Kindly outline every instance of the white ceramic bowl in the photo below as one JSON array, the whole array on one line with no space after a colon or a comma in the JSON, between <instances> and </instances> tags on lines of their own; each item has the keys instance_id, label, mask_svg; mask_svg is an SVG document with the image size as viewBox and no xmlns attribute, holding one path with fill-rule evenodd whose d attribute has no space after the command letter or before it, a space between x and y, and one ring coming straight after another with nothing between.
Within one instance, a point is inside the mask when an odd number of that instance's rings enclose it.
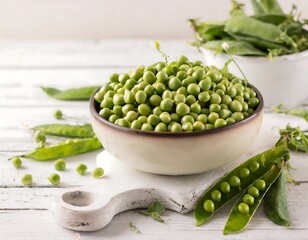
<instances>
[{"instance_id":1,"label":"white ceramic bowl","mask_svg":"<svg viewBox=\"0 0 308 240\"><path fill-rule=\"evenodd\" d=\"M195 132L171 133L160 133L149 131L134 130L116 125L102 118L98 113L100 109L99 104L94 99L94 94L90 101L90 107L92 126L96 135L106 150L125 164L142 171L159 174L170 175L183 175L201 173L221 166L229 162L236 160L243 154L244 154L255 139L260 129L263 117L263 99L259 91L254 88L260 101L260 103L254 114L243 120L227 126L219 128Z\"/></svg>"},{"instance_id":2,"label":"white ceramic bowl","mask_svg":"<svg viewBox=\"0 0 308 240\"><path fill-rule=\"evenodd\" d=\"M263 95L265 107L272 107L282 103L286 106L294 106L298 104L302 101L308 98L308 50L300 53L276 57L272 60L266 57L233 56L251 84L258 88ZM201 49L205 57L205 63L208 65L213 65L222 68L229 57L223 53L215 55L214 51L203 48ZM240 72L233 62L230 65L230 72L235 74L237 76L242 76Z\"/></svg>"}]
</instances>

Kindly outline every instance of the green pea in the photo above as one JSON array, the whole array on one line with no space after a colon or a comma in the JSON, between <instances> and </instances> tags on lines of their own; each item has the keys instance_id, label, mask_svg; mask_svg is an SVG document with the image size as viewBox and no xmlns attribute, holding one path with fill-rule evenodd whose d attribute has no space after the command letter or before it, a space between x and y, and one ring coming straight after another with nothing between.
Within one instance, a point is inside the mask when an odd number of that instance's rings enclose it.
<instances>
[{"instance_id":1,"label":"green pea","mask_svg":"<svg viewBox=\"0 0 308 240\"><path fill-rule=\"evenodd\" d=\"M188 95L187 90L185 87L181 87L175 92L178 94L182 94L186 97Z\"/></svg>"},{"instance_id":2,"label":"green pea","mask_svg":"<svg viewBox=\"0 0 308 240\"><path fill-rule=\"evenodd\" d=\"M131 129L136 129L140 130L142 125L141 126L141 122L139 120L135 120L131 123L131 127L130 125Z\"/></svg>"},{"instance_id":3,"label":"green pea","mask_svg":"<svg viewBox=\"0 0 308 240\"><path fill-rule=\"evenodd\" d=\"M141 130L146 131L153 131L153 129L152 125L148 123L143 123L145 124L142 124Z\"/></svg>"},{"instance_id":4,"label":"green pea","mask_svg":"<svg viewBox=\"0 0 308 240\"><path fill-rule=\"evenodd\" d=\"M147 85L144 89L144 91L147 95L148 98L153 95L155 90L153 86L151 85Z\"/></svg>"},{"instance_id":5,"label":"green pea","mask_svg":"<svg viewBox=\"0 0 308 240\"><path fill-rule=\"evenodd\" d=\"M95 168L92 172L92 176L97 179L103 177L104 173L104 169L100 167Z\"/></svg>"},{"instance_id":6,"label":"green pea","mask_svg":"<svg viewBox=\"0 0 308 240\"><path fill-rule=\"evenodd\" d=\"M219 89L215 91L218 95L222 97L225 96L225 92L221 89Z\"/></svg>"},{"instance_id":7,"label":"green pea","mask_svg":"<svg viewBox=\"0 0 308 240\"><path fill-rule=\"evenodd\" d=\"M188 132L194 131L193 130L193 126L191 122L185 122L182 126L183 131Z\"/></svg>"},{"instance_id":8,"label":"green pea","mask_svg":"<svg viewBox=\"0 0 308 240\"><path fill-rule=\"evenodd\" d=\"M207 212L213 213L215 210L214 202L211 200L206 200L203 205L204 210Z\"/></svg>"},{"instance_id":9,"label":"green pea","mask_svg":"<svg viewBox=\"0 0 308 240\"><path fill-rule=\"evenodd\" d=\"M127 89L131 90L137 83L138 82L134 79L130 79L128 80L127 80L124 86L125 89Z\"/></svg>"},{"instance_id":10,"label":"green pea","mask_svg":"<svg viewBox=\"0 0 308 240\"><path fill-rule=\"evenodd\" d=\"M54 117L57 119L62 119L63 117L63 115L61 111L60 110L56 110L54 113Z\"/></svg>"},{"instance_id":11,"label":"green pea","mask_svg":"<svg viewBox=\"0 0 308 240\"><path fill-rule=\"evenodd\" d=\"M211 124L207 124L209 123L205 124L205 128L206 130L213 129L214 129L214 126Z\"/></svg>"},{"instance_id":12,"label":"green pea","mask_svg":"<svg viewBox=\"0 0 308 240\"><path fill-rule=\"evenodd\" d=\"M259 169L260 165L258 161L254 161L250 163L249 168L250 172L252 172L252 173L257 171Z\"/></svg>"},{"instance_id":13,"label":"green pea","mask_svg":"<svg viewBox=\"0 0 308 240\"><path fill-rule=\"evenodd\" d=\"M228 95L224 95L222 98L222 103L227 105L228 107L232 102L232 98Z\"/></svg>"},{"instance_id":14,"label":"green pea","mask_svg":"<svg viewBox=\"0 0 308 240\"><path fill-rule=\"evenodd\" d=\"M135 102L135 98L134 94L130 91L129 90L125 90L124 95L124 99L125 103L127 103L131 104Z\"/></svg>"},{"instance_id":15,"label":"green pea","mask_svg":"<svg viewBox=\"0 0 308 240\"><path fill-rule=\"evenodd\" d=\"M208 117L208 122L213 125L214 125L215 122L218 118L219 120L219 114L215 112L213 112L209 114Z\"/></svg>"},{"instance_id":16,"label":"green pea","mask_svg":"<svg viewBox=\"0 0 308 240\"><path fill-rule=\"evenodd\" d=\"M182 85L187 88L188 86L189 85L193 83L197 84L195 83L197 83L195 79L196 78L190 77L188 77L182 81Z\"/></svg>"},{"instance_id":17,"label":"green pea","mask_svg":"<svg viewBox=\"0 0 308 240\"><path fill-rule=\"evenodd\" d=\"M178 64L180 65L180 70L183 71L187 72L189 70L191 66L187 64L180 64L182 65Z\"/></svg>"},{"instance_id":18,"label":"green pea","mask_svg":"<svg viewBox=\"0 0 308 240\"><path fill-rule=\"evenodd\" d=\"M115 93L114 91L111 90L107 91L107 92L104 96L104 98L113 98L113 97Z\"/></svg>"},{"instance_id":19,"label":"green pea","mask_svg":"<svg viewBox=\"0 0 308 240\"><path fill-rule=\"evenodd\" d=\"M211 192L211 197L213 201L219 202L221 199L221 192L219 190L215 190Z\"/></svg>"},{"instance_id":20,"label":"green pea","mask_svg":"<svg viewBox=\"0 0 308 240\"><path fill-rule=\"evenodd\" d=\"M242 199L243 202L249 205L254 205L254 197L253 197L249 194L245 194Z\"/></svg>"},{"instance_id":21,"label":"green pea","mask_svg":"<svg viewBox=\"0 0 308 240\"><path fill-rule=\"evenodd\" d=\"M176 77L172 77L169 81L168 85L170 89L174 90L178 90L182 85L182 83L180 79Z\"/></svg>"},{"instance_id":22,"label":"green pea","mask_svg":"<svg viewBox=\"0 0 308 240\"><path fill-rule=\"evenodd\" d=\"M185 80L183 79L187 78L187 75L185 71L179 71L178 73L177 71L176 77L181 80Z\"/></svg>"},{"instance_id":23,"label":"green pea","mask_svg":"<svg viewBox=\"0 0 308 240\"><path fill-rule=\"evenodd\" d=\"M240 168L239 175L240 178L245 178L249 176L250 172L251 171L247 168L242 168L241 170Z\"/></svg>"},{"instance_id":24,"label":"green pea","mask_svg":"<svg viewBox=\"0 0 308 240\"><path fill-rule=\"evenodd\" d=\"M222 76L222 75L219 71L213 70L211 70L207 72L206 76L210 77L212 81L217 82L219 82L221 80Z\"/></svg>"},{"instance_id":25,"label":"green pea","mask_svg":"<svg viewBox=\"0 0 308 240\"><path fill-rule=\"evenodd\" d=\"M127 104L123 106L122 109L121 108L123 114L126 115L128 115L126 114L130 111L135 111L135 108L133 104Z\"/></svg>"},{"instance_id":26,"label":"green pea","mask_svg":"<svg viewBox=\"0 0 308 240\"><path fill-rule=\"evenodd\" d=\"M144 92L146 91L140 90L136 93L135 98L137 102L138 103L140 104L145 102L147 98L147 94Z\"/></svg>"},{"instance_id":27,"label":"green pea","mask_svg":"<svg viewBox=\"0 0 308 240\"><path fill-rule=\"evenodd\" d=\"M28 186L32 184L33 180L32 175L28 174L25 174L21 179L22 184L26 186Z\"/></svg>"},{"instance_id":28,"label":"green pea","mask_svg":"<svg viewBox=\"0 0 308 240\"><path fill-rule=\"evenodd\" d=\"M191 95L188 95L186 98L186 104L190 106L192 104L196 102L196 100L195 96Z\"/></svg>"},{"instance_id":29,"label":"green pea","mask_svg":"<svg viewBox=\"0 0 308 240\"><path fill-rule=\"evenodd\" d=\"M125 117L127 121L132 122L138 118L138 114L134 111L129 111L126 115L126 117Z\"/></svg>"},{"instance_id":30,"label":"green pea","mask_svg":"<svg viewBox=\"0 0 308 240\"><path fill-rule=\"evenodd\" d=\"M247 112L249 108L247 103L245 102L241 102L243 109L242 111L245 112Z\"/></svg>"},{"instance_id":31,"label":"green pea","mask_svg":"<svg viewBox=\"0 0 308 240\"><path fill-rule=\"evenodd\" d=\"M107 97L109 98L104 98L101 103L100 106L102 108L113 108L114 104L113 102L113 98L111 98Z\"/></svg>"},{"instance_id":32,"label":"green pea","mask_svg":"<svg viewBox=\"0 0 308 240\"><path fill-rule=\"evenodd\" d=\"M177 60L178 64L180 65L189 63L189 61L187 57L183 55L181 55Z\"/></svg>"},{"instance_id":33,"label":"green pea","mask_svg":"<svg viewBox=\"0 0 308 240\"><path fill-rule=\"evenodd\" d=\"M193 124L193 130L196 131L200 131L205 130L205 127L204 123L203 123L200 121L195 121Z\"/></svg>"},{"instance_id":34,"label":"green pea","mask_svg":"<svg viewBox=\"0 0 308 240\"><path fill-rule=\"evenodd\" d=\"M12 160L12 163L15 168L21 168L22 166L22 162L20 158L21 157L14 157L10 160Z\"/></svg>"},{"instance_id":35,"label":"green pea","mask_svg":"<svg viewBox=\"0 0 308 240\"><path fill-rule=\"evenodd\" d=\"M197 102L196 102L190 105L190 112L196 113L197 114L201 113L201 107L199 103Z\"/></svg>"},{"instance_id":36,"label":"green pea","mask_svg":"<svg viewBox=\"0 0 308 240\"><path fill-rule=\"evenodd\" d=\"M115 114L114 114L112 115L108 118L108 119L109 122L113 123L118 119L121 117Z\"/></svg>"},{"instance_id":37,"label":"green pea","mask_svg":"<svg viewBox=\"0 0 308 240\"><path fill-rule=\"evenodd\" d=\"M137 87L133 87L135 88L131 89L131 92L135 95L139 90L143 90Z\"/></svg>"},{"instance_id":38,"label":"green pea","mask_svg":"<svg viewBox=\"0 0 308 240\"><path fill-rule=\"evenodd\" d=\"M189 115L187 115L183 117L182 116L181 123L182 124L189 122L193 124L195 122L193 117Z\"/></svg>"},{"instance_id":39,"label":"green pea","mask_svg":"<svg viewBox=\"0 0 308 240\"><path fill-rule=\"evenodd\" d=\"M181 124L177 123L176 121L173 125L172 123L171 130L170 128L171 132L182 132L182 128Z\"/></svg>"},{"instance_id":40,"label":"green pea","mask_svg":"<svg viewBox=\"0 0 308 240\"><path fill-rule=\"evenodd\" d=\"M184 103L179 103L176 107L176 113L180 116L184 116L188 114L189 114L190 110L189 106Z\"/></svg>"},{"instance_id":41,"label":"green pea","mask_svg":"<svg viewBox=\"0 0 308 240\"><path fill-rule=\"evenodd\" d=\"M196 78L195 79L199 81L205 78L206 74L205 70L201 67L197 67L192 75L192 77Z\"/></svg>"},{"instance_id":42,"label":"green pea","mask_svg":"<svg viewBox=\"0 0 308 240\"><path fill-rule=\"evenodd\" d=\"M200 81L199 84L198 84L202 91L206 91L210 89L211 88L211 84L212 82L210 78L208 77L206 77L206 78Z\"/></svg>"},{"instance_id":43,"label":"green pea","mask_svg":"<svg viewBox=\"0 0 308 240\"><path fill-rule=\"evenodd\" d=\"M167 112L162 112L159 116L159 117L161 121L162 122L166 124L170 123L172 119L171 120L171 115Z\"/></svg>"},{"instance_id":44,"label":"green pea","mask_svg":"<svg viewBox=\"0 0 308 240\"><path fill-rule=\"evenodd\" d=\"M153 85L154 88L156 92L160 95L162 95L166 89L166 87L164 83L159 82L155 82Z\"/></svg>"},{"instance_id":45,"label":"green pea","mask_svg":"<svg viewBox=\"0 0 308 240\"><path fill-rule=\"evenodd\" d=\"M256 180L255 184L254 184L257 189L261 191L265 190L266 186L266 182L262 179L257 179L259 180Z\"/></svg>"},{"instance_id":46,"label":"green pea","mask_svg":"<svg viewBox=\"0 0 308 240\"><path fill-rule=\"evenodd\" d=\"M202 122L204 125L207 121L207 115L203 114L202 114L198 115L198 116L196 120Z\"/></svg>"},{"instance_id":47,"label":"green pea","mask_svg":"<svg viewBox=\"0 0 308 240\"><path fill-rule=\"evenodd\" d=\"M103 92L97 92L94 97L94 98L97 102L101 103L102 99L103 100L105 93Z\"/></svg>"},{"instance_id":48,"label":"green pea","mask_svg":"<svg viewBox=\"0 0 308 240\"><path fill-rule=\"evenodd\" d=\"M210 113L211 112L215 112L217 113L221 110L221 106L218 104L211 104L209 108Z\"/></svg>"},{"instance_id":49,"label":"green pea","mask_svg":"<svg viewBox=\"0 0 308 240\"><path fill-rule=\"evenodd\" d=\"M233 118L230 117L226 119L226 121L228 125L236 122L235 121Z\"/></svg>"},{"instance_id":50,"label":"green pea","mask_svg":"<svg viewBox=\"0 0 308 240\"><path fill-rule=\"evenodd\" d=\"M259 99L255 97L253 97L249 99L248 102L248 106L251 108L256 108L257 107L259 103Z\"/></svg>"},{"instance_id":51,"label":"green pea","mask_svg":"<svg viewBox=\"0 0 308 240\"><path fill-rule=\"evenodd\" d=\"M229 183L231 187L236 187L240 186L241 182L239 177L235 176L231 176L229 180Z\"/></svg>"},{"instance_id":52,"label":"green pea","mask_svg":"<svg viewBox=\"0 0 308 240\"><path fill-rule=\"evenodd\" d=\"M45 143L46 141L46 136L43 132L39 131L36 131L35 134L35 141L38 143Z\"/></svg>"},{"instance_id":53,"label":"green pea","mask_svg":"<svg viewBox=\"0 0 308 240\"><path fill-rule=\"evenodd\" d=\"M126 119L120 118L121 119L117 119L115 123L116 124L123 127L129 127L129 123Z\"/></svg>"},{"instance_id":54,"label":"green pea","mask_svg":"<svg viewBox=\"0 0 308 240\"><path fill-rule=\"evenodd\" d=\"M112 111L108 108L104 108L100 110L99 115L103 117L104 119L108 119L112 114Z\"/></svg>"},{"instance_id":55,"label":"green pea","mask_svg":"<svg viewBox=\"0 0 308 240\"><path fill-rule=\"evenodd\" d=\"M230 191L230 184L227 182L222 182L220 185L220 190L224 193L229 193Z\"/></svg>"},{"instance_id":56,"label":"green pea","mask_svg":"<svg viewBox=\"0 0 308 240\"><path fill-rule=\"evenodd\" d=\"M166 132L167 130L167 125L165 123L161 122L157 124L154 130L156 132Z\"/></svg>"},{"instance_id":57,"label":"green pea","mask_svg":"<svg viewBox=\"0 0 308 240\"><path fill-rule=\"evenodd\" d=\"M227 125L227 123L224 119L220 118L219 118L215 120L214 124L214 128L217 128L222 127Z\"/></svg>"},{"instance_id":58,"label":"green pea","mask_svg":"<svg viewBox=\"0 0 308 240\"><path fill-rule=\"evenodd\" d=\"M123 108L122 106L114 106L113 109L114 114L119 115L117 116L122 117L123 115L122 107Z\"/></svg>"},{"instance_id":59,"label":"green pea","mask_svg":"<svg viewBox=\"0 0 308 240\"><path fill-rule=\"evenodd\" d=\"M175 104L184 103L186 102L186 98L184 94L177 94L174 96L174 100Z\"/></svg>"},{"instance_id":60,"label":"green pea","mask_svg":"<svg viewBox=\"0 0 308 240\"><path fill-rule=\"evenodd\" d=\"M156 73L156 70L154 66L150 65L150 66L145 67L144 72L149 71L153 73Z\"/></svg>"},{"instance_id":61,"label":"green pea","mask_svg":"<svg viewBox=\"0 0 308 240\"><path fill-rule=\"evenodd\" d=\"M188 85L187 90L188 93L194 96L198 96L198 95L200 92L201 91L199 86L195 83L192 83Z\"/></svg>"},{"instance_id":62,"label":"green pea","mask_svg":"<svg viewBox=\"0 0 308 240\"><path fill-rule=\"evenodd\" d=\"M219 111L219 117L223 119L226 119L230 117L231 113L231 111L226 109L223 109Z\"/></svg>"},{"instance_id":63,"label":"green pea","mask_svg":"<svg viewBox=\"0 0 308 240\"><path fill-rule=\"evenodd\" d=\"M157 106L159 107L155 107L153 110L153 114L158 115L156 116L161 116L159 115L163 112L161 108L162 107Z\"/></svg>"},{"instance_id":64,"label":"green pea","mask_svg":"<svg viewBox=\"0 0 308 240\"><path fill-rule=\"evenodd\" d=\"M143 75L143 80L150 84L152 84L156 81L156 77L154 73L151 71L145 71Z\"/></svg>"},{"instance_id":65,"label":"green pea","mask_svg":"<svg viewBox=\"0 0 308 240\"><path fill-rule=\"evenodd\" d=\"M116 84L114 87L114 91L117 92L118 90L119 89L123 87L123 85L119 83L120 84Z\"/></svg>"},{"instance_id":66,"label":"green pea","mask_svg":"<svg viewBox=\"0 0 308 240\"><path fill-rule=\"evenodd\" d=\"M141 103L138 107L138 111L141 115L146 116L150 115L151 111L150 105L149 107L148 105L143 103L142 105Z\"/></svg>"},{"instance_id":67,"label":"green pea","mask_svg":"<svg viewBox=\"0 0 308 240\"><path fill-rule=\"evenodd\" d=\"M129 75L127 74L121 74L118 76L118 80L121 84L125 84L126 80L130 79L129 78Z\"/></svg>"},{"instance_id":68,"label":"green pea","mask_svg":"<svg viewBox=\"0 0 308 240\"><path fill-rule=\"evenodd\" d=\"M168 98L164 99L161 101L161 102L160 106L163 111L167 111L169 112L171 111L173 107L173 103L172 99Z\"/></svg>"},{"instance_id":69,"label":"green pea","mask_svg":"<svg viewBox=\"0 0 308 240\"><path fill-rule=\"evenodd\" d=\"M118 75L118 73L115 73L111 74L109 78L110 82L118 82L119 73Z\"/></svg>"},{"instance_id":70,"label":"green pea","mask_svg":"<svg viewBox=\"0 0 308 240\"><path fill-rule=\"evenodd\" d=\"M167 81L168 79L168 75L165 71L161 71L157 73L156 76L158 82L162 82L162 83Z\"/></svg>"},{"instance_id":71,"label":"green pea","mask_svg":"<svg viewBox=\"0 0 308 240\"><path fill-rule=\"evenodd\" d=\"M114 105L119 105L121 106L125 104L124 97L124 95L122 94L115 94L113 97L113 101Z\"/></svg>"},{"instance_id":72,"label":"green pea","mask_svg":"<svg viewBox=\"0 0 308 240\"><path fill-rule=\"evenodd\" d=\"M204 103L209 101L210 100L210 96L208 92L206 91L202 91L204 92L199 93L198 98L201 102L205 102Z\"/></svg>"},{"instance_id":73,"label":"green pea","mask_svg":"<svg viewBox=\"0 0 308 240\"><path fill-rule=\"evenodd\" d=\"M239 112L234 112L234 114L233 112L231 116L235 121L239 121L244 119L244 117L243 113Z\"/></svg>"},{"instance_id":74,"label":"green pea","mask_svg":"<svg viewBox=\"0 0 308 240\"><path fill-rule=\"evenodd\" d=\"M249 208L248 204L244 203L240 203L238 206L238 209L240 213L245 214L249 214Z\"/></svg>"},{"instance_id":75,"label":"green pea","mask_svg":"<svg viewBox=\"0 0 308 240\"><path fill-rule=\"evenodd\" d=\"M87 171L87 166L84 164L82 163L78 165L76 169L76 172L80 175L85 175Z\"/></svg>"},{"instance_id":76,"label":"green pea","mask_svg":"<svg viewBox=\"0 0 308 240\"><path fill-rule=\"evenodd\" d=\"M48 178L49 182L53 185L58 185L60 182L60 176L57 174L51 174Z\"/></svg>"},{"instance_id":77,"label":"green pea","mask_svg":"<svg viewBox=\"0 0 308 240\"><path fill-rule=\"evenodd\" d=\"M148 116L147 121L148 123L154 127L160 122L160 120L158 116L154 114L152 114Z\"/></svg>"},{"instance_id":78,"label":"green pea","mask_svg":"<svg viewBox=\"0 0 308 240\"><path fill-rule=\"evenodd\" d=\"M123 96L126 89L123 87L121 89L120 87L117 91L117 94L122 94Z\"/></svg>"},{"instance_id":79,"label":"green pea","mask_svg":"<svg viewBox=\"0 0 308 240\"><path fill-rule=\"evenodd\" d=\"M227 94L232 98L236 96L237 92L236 88L232 86L229 86L227 89Z\"/></svg>"},{"instance_id":80,"label":"green pea","mask_svg":"<svg viewBox=\"0 0 308 240\"><path fill-rule=\"evenodd\" d=\"M181 117L176 113L172 113L170 114L171 120L171 121L180 122Z\"/></svg>"},{"instance_id":81,"label":"green pea","mask_svg":"<svg viewBox=\"0 0 308 240\"><path fill-rule=\"evenodd\" d=\"M219 95L216 93L212 93L210 97L210 100L211 104L220 104L221 103L221 99L220 95Z\"/></svg>"},{"instance_id":82,"label":"green pea","mask_svg":"<svg viewBox=\"0 0 308 240\"><path fill-rule=\"evenodd\" d=\"M256 198L259 196L259 191L256 187L253 186L249 187L249 188L247 192L249 194Z\"/></svg>"},{"instance_id":83,"label":"green pea","mask_svg":"<svg viewBox=\"0 0 308 240\"><path fill-rule=\"evenodd\" d=\"M244 109L243 108L242 104L238 101L237 100L233 100L230 105L230 110L233 112L240 112Z\"/></svg>"},{"instance_id":84,"label":"green pea","mask_svg":"<svg viewBox=\"0 0 308 240\"><path fill-rule=\"evenodd\" d=\"M147 123L147 117L145 116L140 116L139 118L138 116L138 121L142 124Z\"/></svg>"},{"instance_id":85,"label":"green pea","mask_svg":"<svg viewBox=\"0 0 308 240\"><path fill-rule=\"evenodd\" d=\"M55 161L54 164L54 168L59 171L64 171L66 168L66 161L62 159L59 159Z\"/></svg>"},{"instance_id":86,"label":"green pea","mask_svg":"<svg viewBox=\"0 0 308 240\"><path fill-rule=\"evenodd\" d=\"M254 113L254 109L249 108L247 111L249 115L253 114Z\"/></svg>"},{"instance_id":87,"label":"green pea","mask_svg":"<svg viewBox=\"0 0 308 240\"><path fill-rule=\"evenodd\" d=\"M151 105L156 107L159 106L160 106L162 99L159 95L152 95L149 99L149 101Z\"/></svg>"}]
</instances>

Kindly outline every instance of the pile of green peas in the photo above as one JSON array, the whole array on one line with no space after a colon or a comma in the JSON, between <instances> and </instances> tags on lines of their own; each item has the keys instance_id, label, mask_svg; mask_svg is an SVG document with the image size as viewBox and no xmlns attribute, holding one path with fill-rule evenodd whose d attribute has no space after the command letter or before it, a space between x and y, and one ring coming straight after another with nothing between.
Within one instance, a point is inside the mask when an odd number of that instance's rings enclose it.
<instances>
[{"instance_id":1,"label":"pile of green peas","mask_svg":"<svg viewBox=\"0 0 308 240\"><path fill-rule=\"evenodd\" d=\"M180 56L178 60L167 65L163 61L149 66L141 66L134 70L128 73L120 74L115 73L110 76L110 81L101 87L100 91L96 93L94 98L100 105L99 115L110 122L118 125L124 127L146 131L167 132L188 132L204 130L222 127L244 119L253 113L259 104L259 100L254 90L247 85L247 81L240 79L229 73L225 76L223 72L214 66L204 66L202 61L190 62L186 56Z\"/></svg>"}]
</instances>

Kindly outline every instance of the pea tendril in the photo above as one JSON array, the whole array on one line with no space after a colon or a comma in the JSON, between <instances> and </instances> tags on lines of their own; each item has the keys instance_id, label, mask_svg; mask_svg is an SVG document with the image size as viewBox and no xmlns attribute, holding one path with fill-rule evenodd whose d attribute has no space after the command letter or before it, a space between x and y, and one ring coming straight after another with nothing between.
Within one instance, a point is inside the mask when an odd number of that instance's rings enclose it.
<instances>
[{"instance_id":1,"label":"pea tendril","mask_svg":"<svg viewBox=\"0 0 308 240\"><path fill-rule=\"evenodd\" d=\"M165 54L165 53L161 51L161 49L160 45L158 41L156 41L154 42L156 50L160 53L161 53L163 58L164 58L166 66L167 64L168 66L168 60L169 56Z\"/></svg>"}]
</instances>

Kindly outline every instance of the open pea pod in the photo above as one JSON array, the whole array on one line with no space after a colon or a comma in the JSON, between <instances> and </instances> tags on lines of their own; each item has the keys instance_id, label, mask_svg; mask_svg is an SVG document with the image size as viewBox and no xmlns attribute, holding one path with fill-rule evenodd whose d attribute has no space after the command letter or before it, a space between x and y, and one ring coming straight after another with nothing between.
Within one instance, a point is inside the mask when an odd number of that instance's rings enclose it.
<instances>
[{"instance_id":1,"label":"open pea pod","mask_svg":"<svg viewBox=\"0 0 308 240\"><path fill-rule=\"evenodd\" d=\"M76 139L69 139L63 142L50 146L51 147L39 148L37 149L32 152L27 153L20 156L21 157L23 157L41 161L45 161L60 158L79 154L93 151L102 148L101 144L96 137L92 137L94 138Z\"/></svg>"},{"instance_id":2,"label":"open pea pod","mask_svg":"<svg viewBox=\"0 0 308 240\"><path fill-rule=\"evenodd\" d=\"M282 158L289 153L285 144L280 144L282 145L277 146L255 156L249 159L240 165L223 177L218 181L204 193L202 195L198 200L196 206L194 210L194 214L196 221L197 226L201 225L207 221L214 213L232 199L239 194L245 189L249 187L256 179L258 179L271 169L273 165L280 162Z\"/></svg>"},{"instance_id":3,"label":"open pea pod","mask_svg":"<svg viewBox=\"0 0 308 240\"><path fill-rule=\"evenodd\" d=\"M32 128L31 129L35 131L39 131L47 135L57 136L70 137L83 138L87 138L94 137L95 135L92 128L91 124L78 125L60 124L45 124L43 125L39 125Z\"/></svg>"},{"instance_id":4,"label":"open pea pod","mask_svg":"<svg viewBox=\"0 0 308 240\"><path fill-rule=\"evenodd\" d=\"M289 227L291 223L290 217L289 216L287 200L287 172L288 170L284 167L279 177L268 191L264 199L264 209L267 216L271 221L279 225Z\"/></svg>"},{"instance_id":5,"label":"open pea pod","mask_svg":"<svg viewBox=\"0 0 308 240\"><path fill-rule=\"evenodd\" d=\"M266 173L259 179L255 180L253 184L244 194L237 202L234 206L231 211L228 219L224 228L223 234L226 234L238 232L244 229L248 224L252 218L255 212L260 204L266 193L281 173L282 168L281 164L276 164Z\"/></svg>"}]
</instances>

